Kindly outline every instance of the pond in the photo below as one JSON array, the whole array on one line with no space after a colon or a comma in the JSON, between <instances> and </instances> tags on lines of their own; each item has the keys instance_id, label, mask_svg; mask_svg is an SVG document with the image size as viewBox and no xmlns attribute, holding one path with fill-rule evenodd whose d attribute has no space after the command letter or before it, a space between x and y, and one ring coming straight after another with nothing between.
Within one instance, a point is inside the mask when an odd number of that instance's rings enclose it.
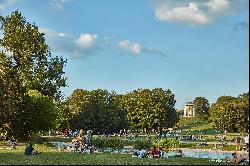
<instances>
[{"instance_id":1,"label":"pond","mask_svg":"<svg viewBox=\"0 0 250 166\"><path fill-rule=\"evenodd\" d=\"M216 160L228 158L232 159L233 158L232 153L231 151L222 151L206 149L194 149L183 148L179 149L182 150L183 157L202 158L206 158ZM136 150L131 146L124 146L124 148L119 150L119 153L126 154L131 154ZM54 147L61 148L70 147L68 146L74 147L74 145L72 144L67 144L63 142L53 142L51 143L55 146ZM104 148L102 149L98 149L98 151L114 153L114 152L118 152L117 149L108 148ZM165 156L170 157L175 156L179 154L177 150L171 150L173 151L168 151L165 155ZM244 155L248 156L249 153L247 152L240 152Z\"/></svg>"}]
</instances>

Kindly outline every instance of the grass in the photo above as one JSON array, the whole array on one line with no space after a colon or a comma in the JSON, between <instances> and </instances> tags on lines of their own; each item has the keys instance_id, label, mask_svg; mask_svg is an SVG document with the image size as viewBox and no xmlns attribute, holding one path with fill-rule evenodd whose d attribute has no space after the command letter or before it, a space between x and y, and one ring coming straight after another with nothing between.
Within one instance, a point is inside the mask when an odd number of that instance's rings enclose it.
<instances>
[{"instance_id":1,"label":"grass","mask_svg":"<svg viewBox=\"0 0 250 166\"><path fill-rule=\"evenodd\" d=\"M110 154L106 153L100 154L82 154L70 152L53 152L49 150L38 155L28 156L24 155L24 154L19 148L17 151L11 150L7 151L7 150L0 151L0 165L188 165L223 165L227 164L228 165L232 165L232 163L218 163L210 161L207 159L188 158L182 157L175 157L155 159L149 158L132 158L131 155L115 154Z\"/></svg>"}]
</instances>

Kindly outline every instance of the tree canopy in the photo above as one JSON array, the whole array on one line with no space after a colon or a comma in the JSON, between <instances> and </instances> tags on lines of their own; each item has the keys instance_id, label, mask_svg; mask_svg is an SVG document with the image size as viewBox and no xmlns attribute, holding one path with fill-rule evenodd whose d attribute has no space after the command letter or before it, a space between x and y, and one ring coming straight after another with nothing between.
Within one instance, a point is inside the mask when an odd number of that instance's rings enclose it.
<instances>
[{"instance_id":1,"label":"tree canopy","mask_svg":"<svg viewBox=\"0 0 250 166\"><path fill-rule=\"evenodd\" d=\"M214 123L216 127L223 130L227 130L233 132L244 132L248 130L249 116L249 93L245 93L240 95L236 98L237 97L227 96L222 96L217 99L216 103L212 104L211 108L209 109L210 115L210 120Z\"/></svg>"},{"instance_id":2,"label":"tree canopy","mask_svg":"<svg viewBox=\"0 0 250 166\"><path fill-rule=\"evenodd\" d=\"M19 11L15 11L9 16L0 16L2 38L0 38L0 46L1 50L0 57L0 114L0 125L7 124L10 128L10 130L14 130L14 126L19 127L19 130L23 132L26 131L19 125L14 125L19 121L26 124L29 120L27 116L31 110L35 109L41 113L45 111L41 106L47 106L40 103L34 102L33 98L29 93L35 90L39 94L45 98L47 102L51 100L55 101L60 99L61 95L60 87L66 87L66 78L63 76L64 74L63 68L66 62L62 57L52 56L49 48L45 41L44 33L40 33L37 26L26 21L26 20ZM33 123L41 123L40 125L46 126L46 124L42 124L44 120L40 120ZM40 118L48 118L45 116L40 116ZM27 136L27 132L21 135ZM37 129L39 132L41 128L38 127ZM51 106L48 110L53 110ZM31 105L32 102L35 105Z\"/></svg>"}]
</instances>

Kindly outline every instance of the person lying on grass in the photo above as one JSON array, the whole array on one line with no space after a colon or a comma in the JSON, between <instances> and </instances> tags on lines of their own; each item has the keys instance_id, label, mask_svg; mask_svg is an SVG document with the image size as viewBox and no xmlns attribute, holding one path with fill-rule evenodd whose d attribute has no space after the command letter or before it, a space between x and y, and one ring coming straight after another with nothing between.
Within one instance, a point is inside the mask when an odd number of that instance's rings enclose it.
<instances>
[{"instance_id":1,"label":"person lying on grass","mask_svg":"<svg viewBox=\"0 0 250 166\"><path fill-rule=\"evenodd\" d=\"M232 162L240 164L244 163L249 164L249 158L245 156L245 157L242 156L239 151L235 153L232 153L233 158L231 159L227 157L225 160L227 161L225 162Z\"/></svg>"}]
</instances>

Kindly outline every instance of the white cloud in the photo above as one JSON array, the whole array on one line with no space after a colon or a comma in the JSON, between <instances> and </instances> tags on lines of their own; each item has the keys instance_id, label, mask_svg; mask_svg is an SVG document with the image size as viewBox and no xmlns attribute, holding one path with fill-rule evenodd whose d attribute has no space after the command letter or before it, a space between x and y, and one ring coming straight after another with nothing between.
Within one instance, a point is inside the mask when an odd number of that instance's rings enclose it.
<instances>
[{"instance_id":1,"label":"white cloud","mask_svg":"<svg viewBox=\"0 0 250 166\"><path fill-rule=\"evenodd\" d=\"M72 58L82 58L90 55L94 55L97 51L113 50L117 48L117 44L116 39L105 36L103 38L99 38L98 35L89 33L80 33L78 37L74 37L70 34L68 34L64 32L57 32L53 30L45 28L39 28L39 31L45 34L46 43L48 44L52 51L69 55ZM165 53L162 52L156 48L152 47L145 47L138 43L127 40L123 40L123 41L118 42L118 48L124 52L129 53L134 55L147 54L155 55L166 56Z\"/></svg>"},{"instance_id":2,"label":"white cloud","mask_svg":"<svg viewBox=\"0 0 250 166\"><path fill-rule=\"evenodd\" d=\"M65 33L59 33L58 36L61 37L66 37L68 35Z\"/></svg>"},{"instance_id":3,"label":"white cloud","mask_svg":"<svg viewBox=\"0 0 250 166\"><path fill-rule=\"evenodd\" d=\"M127 51L133 54L140 54L141 52L141 47L139 43L130 42L129 40L126 40L119 42L119 44L118 44L121 49L125 51Z\"/></svg>"},{"instance_id":4,"label":"white cloud","mask_svg":"<svg viewBox=\"0 0 250 166\"><path fill-rule=\"evenodd\" d=\"M94 35L90 34L83 34L81 33L78 39L75 40L75 43L79 48L84 49L90 49L93 45L93 44L97 38L97 35L93 34Z\"/></svg>"},{"instance_id":5,"label":"white cloud","mask_svg":"<svg viewBox=\"0 0 250 166\"><path fill-rule=\"evenodd\" d=\"M141 44L127 40L123 40L118 43L119 48L124 52L130 53L134 55L138 55L143 53L155 55L166 56L165 53L164 53L157 49L153 47L146 47L141 45Z\"/></svg>"},{"instance_id":6,"label":"white cloud","mask_svg":"<svg viewBox=\"0 0 250 166\"><path fill-rule=\"evenodd\" d=\"M246 0L235 0L231 1L227 0L202 0L204 1L198 0L178 0L174 1L170 0L152 0L152 2L155 12L155 16L158 20L162 21L171 22L175 22L184 23L190 25L205 25L209 24L213 22L219 17L232 14L239 10L243 5L244 4L248 3L248 1Z\"/></svg>"},{"instance_id":7,"label":"white cloud","mask_svg":"<svg viewBox=\"0 0 250 166\"><path fill-rule=\"evenodd\" d=\"M171 9L167 9L165 6L161 7L157 10L156 11L155 15L159 20L164 21L183 22L188 22L196 24L196 23L201 24L207 24L209 21L209 19L206 14L205 14L199 9L199 5L196 3L190 2L187 6L175 7Z\"/></svg>"},{"instance_id":8,"label":"white cloud","mask_svg":"<svg viewBox=\"0 0 250 166\"><path fill-rule=\"evenodd\" d=\"M205 3L205 5L207 5L210 11L215 13L216 12L220 12L220 11L228 9L229 5L230 7L230 2L227 0L211 0Z\"/></svg>"},{"instance_id":9,"label":"white cloud","mask_svg":"<svg viewBox=\"0 0 250 166\"><path fill-rule=\"evenodd\" d=\"M51 11L57 11L64 10L64 5L71 0L51 0L49 3L49 7Z\"/></svg>"},{"instance_id":10,"label":"white cloud","mask_svg":"<svg viewBox=\"0 0 250 166\"><path fill-rule=\"evenodd\" d=\"M86 34L81 33L77 38L71 35L64 32L57 32L53 30L45 28L39 28L39 31L45 34L46 41L51 49L51 50L56 52L68 54L70 56L74 58L80 58L85 57L85 56L94 54L97 51L104 48L98 43L97 42L98 37L96 34L84 33Z\"/></svg>"},{"instance_id":11,"label":"white cloud","mask_svg":"<svg viewBox=\"0 0 250 166\"><path fill-rule=\"evenodd\" d=\"M18 3L24 0L1 0L0 3L0 11L2 11L9 7Z\"/></svg>"}]
</instances>

